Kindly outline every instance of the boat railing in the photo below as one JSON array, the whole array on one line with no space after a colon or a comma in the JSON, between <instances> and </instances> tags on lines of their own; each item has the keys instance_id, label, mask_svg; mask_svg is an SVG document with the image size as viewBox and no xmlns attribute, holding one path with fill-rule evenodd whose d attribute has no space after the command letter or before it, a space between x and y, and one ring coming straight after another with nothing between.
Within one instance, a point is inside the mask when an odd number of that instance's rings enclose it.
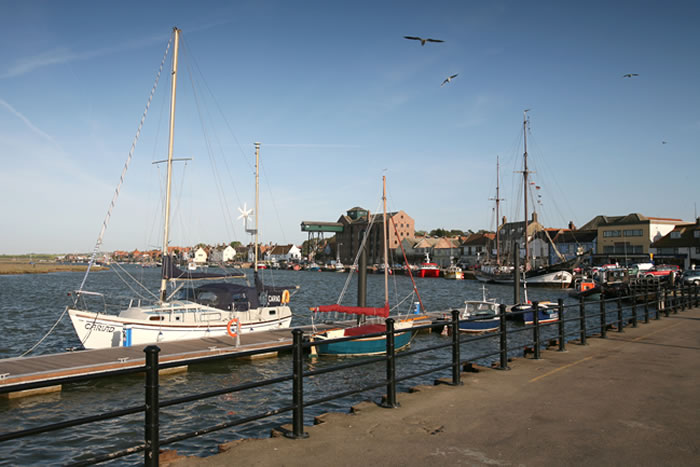
<instances>
[{"instance_id":1,"label":"boat railing","mask_svg":"<svg viewBox=\"0 0 700 467\"><path fill-rule=\"evenodd\" d=\"M258 356L275 352L287 352L292 354L290 371L277 376L239 382L233 385L216 386L212 383L206 392L161 399L162 394L173 394L159 378L160 372L183 365L182 361L159 361L160 348L152 344L144 348L145 362L131 368L106 371L98 375L64 377L42 382L31 382L11 385L0 383L0 394L58 385L143 374L145 382L143 398L114 410L0 433L0 443L21 439L139 414L144 416L144 442L125 446L109 434L109 423L93 428L106 430L102 439L118 445L99 449L94 442L94 432L89 452L76 447L76 456L71 463L86 465L118 459L141 454L146 465L158 465L160 449L193 438L288 414L291 418L291 429L278 428L288 438L303 438L309 436L304 432L305 410L316 405L321 411L328 402L378 390L384 391L380 405L387 408L398 408L397 393L409 381L435 374L443 376L435 382L456 386L462 384L462 372L476 362L488 362L493 369L507 370L514 356L523 356L522 347L514 344L514 335L524 333L528 342L524 354L539 360L542 349L566 350L567 342L585 345L588 338L595 335L605 339L608 331L623 332L626 326L636 327L640 321L647 323L700 305L699 286L683 284L665 288L646 283L641 285L627 296L565 303L560 298L555 306L559 319L550 323L541 323L537 312L533 312L533 325L527 326L509 322L510 315L521 312L506 312L506 306L500 304L498 332L466 336L460 332L460 310L450 310L423 325L417 318L410 332L447 330L448 338L434 337L402 351L396 349L394 337L407 329L396 329L394 318L385 320L385 331L372 334L386 337L386 352L382 355L358 358L341 359L326 366L319 366L306 358L317 345L352 340L358 336L313 342L301 328L291 330L292 344L253 349L238 348L236 353L193 358L187 361L187 365L208 364ZM272 386L292 389L291 393L275 388L275 396L261 412L244 414L234 417L224 412L218 420L207 420L211 425L164 437L161 420L177 420L177 424L169 427L168 433L173 429L188 429L183 420L167 416L167 410L189 403L234 394L241 399L246 391L255 391ZM318 378L360 367L379 365L385 366L386 375L351 388L319 395L311 390L318 387ZM431 353L430 363L416 371L412 357ZM540 310L540 303L533 302L530 312Z\"/></svg>"}]
</instances>

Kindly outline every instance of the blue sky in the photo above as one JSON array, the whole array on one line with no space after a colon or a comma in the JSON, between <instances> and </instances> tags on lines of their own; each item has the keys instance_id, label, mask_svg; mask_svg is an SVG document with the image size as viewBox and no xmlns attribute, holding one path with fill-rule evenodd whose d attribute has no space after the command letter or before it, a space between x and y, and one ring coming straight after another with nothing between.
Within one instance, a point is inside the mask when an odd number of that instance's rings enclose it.
<instances>
[{"instance_id":1,"label":"blue sky","mask_svg":"<svg viewBox=\"0 0 700 467\"><path fill-rule=\"evenodd\" d=\"M700 3L695 1L543 2L492 1L392 2L264 1L210 2L13 2L0 0L0 206L2 211L0 253L90 251L94 245L128 153L173 26L183 30L176 120L175 157L194 159L176 165L172 244L248 242L236 208L254 203L253 142L262 141L261 230L263 242L300 243L307 237L300 230L301 220L335 220L350 207L379 208L382 174L387 176L390 210L403 209L416 220L416 228L494 229L496 155L501 162L502 213L511 219L523 217L517 174L522 161L522 111L529 108L528 152L541 203L536 205L540 220L550 227L565 227L570 220L580 226L598 214L623 215L636 211L647 216L693 220L700 197L700 92ZM103 250L159 247L163 167L151 163L166 155L168 74L164 72L104 239ZM446 42L425 44L404 39L404 35L438 38ZM444 78L457 72L459 76L441 88Z\"/></svg>"}]
</instances>

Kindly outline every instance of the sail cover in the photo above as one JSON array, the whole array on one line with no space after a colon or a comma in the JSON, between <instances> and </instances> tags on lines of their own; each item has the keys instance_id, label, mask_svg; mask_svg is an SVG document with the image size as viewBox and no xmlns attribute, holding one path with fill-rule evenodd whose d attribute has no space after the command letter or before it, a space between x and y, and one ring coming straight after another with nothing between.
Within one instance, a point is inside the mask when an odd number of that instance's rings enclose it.
<instances>
[{"instance_id":1,"label":"sail cover","mask_svg":"<svg viewBox=\"0 0 700 467\"><path fill-rule=\"evenodd\" d=\"M389 304L385 303L384 307L379 308L375 307L342 306L338 304L330 305L324 305L310 308L311 311L316 312L340 312L350 314L370 316L377 316L385 318L389 316Z\"/></svg>"},{"instance_id":2,"label":"sail cover","mask_svg":"<svg viewBox=\"0 0 700 467\"><path fill-rule=\"evenodd\" d=\"M178 268L175 264L172 257L166 256L164 259L162 269L162 276L164 279L175 280L205 280L229 278L236 278L245 277L245 274L238 272L232 273L223 271L220 273L209 273L188 271L184 271Z\"/></svg>"}]
</instances>

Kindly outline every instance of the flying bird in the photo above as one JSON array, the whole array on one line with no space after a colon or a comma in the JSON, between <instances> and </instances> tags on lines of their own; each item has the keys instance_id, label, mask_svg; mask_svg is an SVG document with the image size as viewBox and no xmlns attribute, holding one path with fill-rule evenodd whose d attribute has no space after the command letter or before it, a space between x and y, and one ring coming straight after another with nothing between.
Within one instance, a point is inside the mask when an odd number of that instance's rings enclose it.
<instances>
[{"instance_id":1,"label":"flying bird","mask_svg":"<svg viewBox=\"0 0 700 467\"><path fill-rule=\"evenodd\" d=\"M437 43L444 42L443 40L428 38L424 39L420 37L412 36L404 36L405 39L413 40L417 40L421 42L421 46L424 46L426 42L435 42Z\"/></svg>"},{"instance_id":2,"label":"flying bird","mask_svg":"<svg viewBox=\"0 0 700 467\"><path fill-rule=\"evenodd\" d=\"M450 82L451 82L452 79L457 77L458 75L459 74L455 74L448 77L442 82L441 87Z\"/></svg>"},{"instance_id":3,"label":"flying bird","mask_svg":"<svg viewBox=\"0 0 700 467\"><path fill-rule=\"evenodd\" d=\"M667 144L667 141L662 141L662 144Z\"/></svg>"},{"instance_id":4,"label":"flying bird","mask_svg":"<svg viewBox=\"0 0 700 467\"><path fill-rule=\"evenodd\" d=\"M633 78L631 77L639 76L639 74L635 73L630 73L623 75L623 78Z\"/></svg>"}]
</instances>

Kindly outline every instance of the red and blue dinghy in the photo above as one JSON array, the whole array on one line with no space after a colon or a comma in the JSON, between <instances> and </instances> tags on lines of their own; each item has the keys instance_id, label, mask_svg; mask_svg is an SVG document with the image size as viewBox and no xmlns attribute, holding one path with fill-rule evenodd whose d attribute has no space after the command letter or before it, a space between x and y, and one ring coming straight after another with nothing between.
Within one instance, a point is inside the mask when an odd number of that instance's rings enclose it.
<instances>
[{"instance_id":1,"label":"red and blue dinghy","mask_svg":"<svg viewBox=\"0 0 700 467\"><path fill-rule=\"evenodd\" d=\"M319 355L352 356L378 355L386 353L386 335L374 335L376 334L386 332L385 323L376 323L367 323L352 327L332 329L314 334L314 338L322 341L350 337L357 337L357 339L339 342L320 343L317 347ZM387 302L383 308L369 307L345 306L336 304L314 307L309 310L315 312L339 312L358 316L382 318L389 318L389 305ZM395 324L395 330L407 330L406 332L399 332L394 334L395 349L400 350L410 344L411 334L408 330L414 326L412 320L397 320Z\"/></svg>"}]
</instances>

